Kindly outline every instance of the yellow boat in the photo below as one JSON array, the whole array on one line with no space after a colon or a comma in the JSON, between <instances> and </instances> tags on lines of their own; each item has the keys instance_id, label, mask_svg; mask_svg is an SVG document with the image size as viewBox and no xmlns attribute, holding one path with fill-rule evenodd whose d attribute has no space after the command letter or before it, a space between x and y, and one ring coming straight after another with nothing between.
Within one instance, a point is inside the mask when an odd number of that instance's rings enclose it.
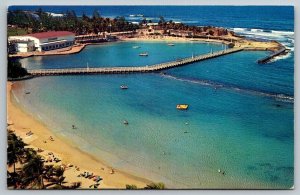
<instances>
[{"instance_id":1,"label":"yellow boat","mask_svg":"<svg viewBox=\"0 0 300 195\"><path fill-rule=\"evenodd\" d=\"M179 104L175 107L179 110L187 110L189 105L187 104Z\"/></svg>"}]
</instances>

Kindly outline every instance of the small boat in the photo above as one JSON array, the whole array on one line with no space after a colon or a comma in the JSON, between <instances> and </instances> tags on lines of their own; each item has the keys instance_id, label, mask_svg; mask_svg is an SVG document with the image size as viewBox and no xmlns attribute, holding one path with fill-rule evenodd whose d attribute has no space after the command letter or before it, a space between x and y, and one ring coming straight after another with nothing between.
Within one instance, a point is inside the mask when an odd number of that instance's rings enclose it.
<instances>
[{"instance_id":1,"label":"small boat","mask_svg":"<svg viewBox=\"0 0 300 195\"><path fill-rule=\"evenodd\" d=\"M137 15L133 14L130 14L129 17L144 17L144 15L142 14L135 14Z\"/></svg>"},{"instance_id":2,"label":"small boat","mask_svg":"<svg viewBox=\"0 0 300 195\"><path fill-rule=\"evenodd\" d=\"M179 110L187 110L189 105L187 104L179 104L175 107Z\"/></svg>"},{"instance_id":3,"label":"small boat","mask_svg":"<svg viewBox=\"0 0 300 195\"><path fill-rule=\"evenodd\" d=\"M128 86L126 85L121 85L120 88L123 89L128 89Z\"/></svg>"},{"instance_id":4,"label":"small boat","mask_svg":"<svg viewBox=\"0 0 300 195\"><path fill-rule=\"evenodd\" d=\"M148 53L146 52L142 53L140 53L139 56L148 56Z\"/></svg>"},{"instance_id":5,"label":"small boat","mask_svg":"<svg viewBox=\"0 0 300 195\"><path fill-rule=\"evenodd\" d=\"M127 120L124 120L123 123L124 125L128 125L129 124Z\"/></svg>"},{"instance_id":6,"label":"small boat","mask_svg":"<svg viewBox=\"0 0 300 195\"><path fill-rule=\"evenodd\" d=\"M141 47L139 46L133 46L132 48L136 49Z\"/></svg>"},{"instance_id":7,"label":"small boat","mask_svg":"<svg viewBox=\"0 0 300 195\"><path fill-rule=\"evenodd\" d=\"M25 94L30 94L29 90L28 92L25 92Z\"/></svg>"},{"instance_id":8,"label":"small boat","mask_svg":"<svg viewBox=\"0 0 300 195\"><path fill-rule=\"evenodd\" d=\"M171 43L166 44L169 46L175 46L175 44Z\"/></svg>"}]
</instances>

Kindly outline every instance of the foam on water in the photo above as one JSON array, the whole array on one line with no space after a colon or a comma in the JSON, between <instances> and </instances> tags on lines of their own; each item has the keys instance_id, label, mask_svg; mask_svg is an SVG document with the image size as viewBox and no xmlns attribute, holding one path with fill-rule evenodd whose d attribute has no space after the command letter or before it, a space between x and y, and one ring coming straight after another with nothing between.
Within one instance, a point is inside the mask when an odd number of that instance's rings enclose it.
<instances>
[{"instance_id":1,"label":"foam on water","mask_svg":"<svg viewBox=\"0 0 300 195\"><path fill-rule=\"evenodd\" d=\"M249 38L259 39L266 40L274 40L279 42L283 44L286 48L291 50L292 53L294 50L294 32L290 31L283 31L273 30L259 29L239 28L231 28L231 30L232 30L238 34L243 35ZM286 59L292 56L293 55L288 54L287 55L276 57L273 61L279 60Z\"/></svg>"},{"instance_id":2,"label":"foam on water","mask_svg":"<svg viewBox=\"0 0 300 195\"><path fill-rule=\"evenodd\" d=\"M165 74L161 75L166 78L174 79L179 81L188 82L201 85L213 87L215 90L225 88L223 89L227 89L241 92L246 93L252 95L256 95L274 98L275 99L278 101L282 101L287 102L294 103L294 97L284 94L278 94L270 93L262 91L258 91L250 89L247 89L239 87L232 85L225 84L207 80L191 79L184 78L180 78L175 76Z\"/></svg>"}]
</instances>

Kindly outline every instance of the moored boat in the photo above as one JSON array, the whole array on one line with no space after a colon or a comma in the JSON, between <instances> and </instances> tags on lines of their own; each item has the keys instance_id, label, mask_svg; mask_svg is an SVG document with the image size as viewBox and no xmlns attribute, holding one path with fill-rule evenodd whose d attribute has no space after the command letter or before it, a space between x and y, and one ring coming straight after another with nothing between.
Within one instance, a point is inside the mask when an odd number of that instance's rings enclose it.
<instances>
[{"instance_id":1,"label":"moored boat","mask_svg":"<svg viewBox=\"0 0 300 195\"><path fill-rule=\"evenodd\" d=\"M169 46L175 46L175 44L171 43L166 44Z\"/></svg>"},{"instance_id":2,"label":"moored boat","mask_svg":"<svg viewBox=\"0 0 300 195\"><path fill-rule=\"evenodd\" d=\"M123 89L128 89L128 86L126 85L121 85L120 88Z\"/></svg>"},{"instance_id":3,"label":"moored boat","mask_svg":"<svg viewBox=\"0 0 300 195\"><path fill-rule=\"evenodd\" d=\"M179 110L187 110L189 106L188 104L177 104L176 108Z\"/></svg>"},{"instance_id":4,"label":"moored boat","mask_svg":"<svg viewBox=\"0 0 300 195\"><path fill-rule=\"evenodd\" d=\"M142 52L144 53L140 53L139 56L148 56L148 53L146 52Z\"/></svg>"}]
</instances>

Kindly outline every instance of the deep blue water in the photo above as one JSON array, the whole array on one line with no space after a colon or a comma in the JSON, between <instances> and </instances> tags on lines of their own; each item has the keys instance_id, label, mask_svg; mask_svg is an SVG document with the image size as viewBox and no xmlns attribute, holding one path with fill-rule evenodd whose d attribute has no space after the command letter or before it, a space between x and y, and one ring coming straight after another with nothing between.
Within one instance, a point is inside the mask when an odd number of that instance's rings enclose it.
<instances>
[{"instance_id":1,"label":"deep blue water","mask_svg":"<svg viewBox=\"0 0 300 195\"><path fill-rule=\"evenodd\" d=\"M68 137L78 144L81 149L90 153L117 168L156 181L164 181L169 187L190 188L286 188L293 186L294 160L294 103L294 56L293 11L292 7L159 7L108 7L102 6L98 8L103 15L110 16L137 14L143 14L147 17L157 17L163 13L166 18L185 21L198 21L190 24L226 26L249 37L279 41L291 49L291 54L276 59L271 63L263 65L257 64L257 60L267 55L269 52L245 51L168 70L163 74L94 75L78 76L44 77L18 82L20 88L14 91L16 100L50 127L59 135ZM201 43L176 43L174 47L168 47L165 42L124 42L104 45L90 46L80 53L67 56L47 56L22 59L21 63L29 69L69 67L84 67L88 62L90 67L110 66L114 65L123 66L149 65L188 56L209 52L211 48L218 50L222 49L222 45ZM80 14L82 8L89 14L94 8L86 7L67 7ZM178 103L190 104L189 111L179 111L175 108ZM56 12L65 11L66 7L49 7L44 10ZM147 50L150 54L146 59L138 56L139 51ZM120 90L120 84L128 84L129 90ZM226 171L225 177L218 173L218 168ZM70 126L75 123L78 128L75 132ZM138 44L142 47L138 50L131 47ZM125 126L122 120L129 120L129 125ZM23 94L29 90L31 95Z\"/></svg>"},{"instance_id":2,"label":"deep blue water","mask_svg":"<svg viewBox=\"0 0 300 195\"><path fill-rule=\"evenodd\" d=\"M45 11L57 13L64 13L68 10L74 10L79 17L84 13L90 16L92 15L94 10L98 10L102 16L111 17L123 16L132 21L140 21L143 17L128 17L131 15L143 14L148 19L154 22L158 21L160 16L163 16L167 21L171 20L193 25L198 25L202 26L206 25L219 26L230 28L247 28L262 29L275 30L294 31L294 10L292 6L41 6L17 6L8 8L14 10L19 9L32 10L36 10L40 7Z\"/></svg>"}]
</instances>

